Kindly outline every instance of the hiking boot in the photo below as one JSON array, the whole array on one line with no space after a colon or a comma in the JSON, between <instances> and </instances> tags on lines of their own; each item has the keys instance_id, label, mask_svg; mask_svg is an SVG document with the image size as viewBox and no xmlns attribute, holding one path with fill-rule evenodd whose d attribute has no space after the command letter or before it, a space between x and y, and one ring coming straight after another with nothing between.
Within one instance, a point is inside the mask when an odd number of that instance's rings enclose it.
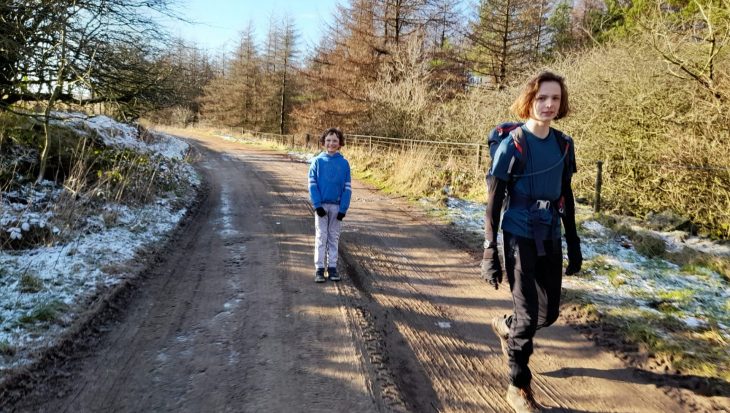
<instances>
[{"instance_id":1,"label":"hiking boot","mask_svg":"<svg viewBox=\"0 0 730 413\"><path fill-rule=\"evenodd\" d=\"M509 385L506 396L507 401L516 413L538 413L543 411L544 407L535 400L534 395L529 385L525 388L519 388L513 385Z\"/></svg>"},{"instance_id":2,"label":"hiking boot","mask_svg":"<svg viewBox=\"0 0 730 413\"><path fill-rule=\"evenodd\" d=\"M341 279L340 275L337 272L337 271L336 267L328 267L327 271L329 280L334 281L340 281Z\"/></svg>"},{"instance_id":3,"label":"hiking boot","mask_svg":"<svg viewBox=\"0 0 730 413\"><path fill-rule=\"evenodd\" d=\"M314 281L317 283L322 283L326 281L326 280L324 276L324 268L317 268L315 274Z\"/></svg>"},{"instance_id":4,"label":"hiking boot","mask_svg":"<svg viewBox=\"0 0 730 413\"><path fill-rule=\"evenodd\" d=\"M497 316L493 318L491 323L492 329L495 334L500 340L501 347L504 357L508 359L508 345L507 341L509 337L509 328L506 323L507 315Z\"/></svg>"}]
</instances>

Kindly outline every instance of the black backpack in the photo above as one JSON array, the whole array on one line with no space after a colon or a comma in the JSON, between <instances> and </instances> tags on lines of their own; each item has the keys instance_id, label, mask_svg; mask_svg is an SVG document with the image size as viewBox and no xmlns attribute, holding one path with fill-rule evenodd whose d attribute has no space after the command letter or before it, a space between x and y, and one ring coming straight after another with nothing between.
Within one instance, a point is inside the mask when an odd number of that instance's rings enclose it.
<instances>
[{"instance_id":1,"label":"black backpack","mask_svg":"<svg viewBox=\"0 0 730 413\"><path fill-rule=\"evenodd\" d=\"M525 123L519 122L505 122L498 125L489 132L487 140L489 148L490 159L493 159L496 151L500 143L510 135L514 142L515 147L521 156L516 164L516 168L510 169L510 175L515 179L521 177L525 167L527 148L521 126ZM571 138L557 129L551 128L555 133L562 157L565 164L563 171L564 178L570 178L576 171L576 165L569 155L570 148L573 143Z\"/></svg>"}]
</instances>

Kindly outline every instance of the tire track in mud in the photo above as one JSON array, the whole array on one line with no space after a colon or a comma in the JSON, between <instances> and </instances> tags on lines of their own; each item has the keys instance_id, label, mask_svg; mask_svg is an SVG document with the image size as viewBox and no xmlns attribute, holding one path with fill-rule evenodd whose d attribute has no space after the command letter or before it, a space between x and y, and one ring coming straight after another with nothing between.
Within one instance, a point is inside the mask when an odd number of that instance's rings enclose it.
<instances>
[{"instance_id":1,"label":"tire track in mud","mask_svg":"<svg viewBox=\"0 0 730 413\"><path fill-rule=\"evenodd\" d=\"M380 391L380 387L374 385L371 380L373 376L369 370L368 358L364 357L360 328L366 324L353 303L358 299L352 288L347 286L343 281L339 283L327 283L321 287L327 291L337 294L338 298L340 316L348 325L348 330L355 350L359 352L362 364L362 375L366 382L370 396L379 412L406 412L398 396L391 390ZM275 198L274 209L284 215L295 215L311 222L311 233L306 236L312 238L312 245L307 248L308 253L313 252L314 220L314 212L307 196L298 190L306 180L306 172L299 176L288 173L282 173L278 170L268 170L269 174L260 177ZM298 231L302 228L291 228L287 222L278 222L274 232L285 240L292 229ZM300 262L291 251L286 251L283 257L285 261L293 262ZM348 275L341 261L337 264L345 280ZM302 281L291 277L287 277L287 283L295 284ZM308 266L313 266L309 255L307 262ZM370 336L376 337L371 328ZM311 278L307 277L307 283L311 282Z\"/></svg>"},{"instance_id":2,"label":"tire track in mud","mask_svg":"<svg viewBox=\"0 0 730 413\"><path fill-rule=\"evenodd\" d=\"M409 295L406 299L379 292L387 289L382 286L391 277L403 280L414 279L426 280L425 271L402 253L391 250L388 258L393 261L371 259L378 256L377 252L368 247L358 248L348 243L340 250L359 279L360 287L369 295L377 296L376 303L370 305L380 307L379 312L387 312L388 326L382 326L383 331L393 330L401 334L405 342L401 343L390 341L391 346L418 343L410 348L416 359L428 361L421 364L424 377L419 381L422 386L434 388L411 389L412 396L409 400L415 411L440 411L444 408L448 411L489 411L496 412L509 411L509 407L492 386L485 386L478 380L486 377L493 382L501 382L504 378L494 373L501 369L483 355L479 349L462 339L450 329L435 331L430 322L436 323L440 320L453 320L452 316L441 307L430 302L428 298L408 281L398 282L402 287L406 288ZM432 393L432 400L414 400L419 393ZM402 380L398 380L401 388L414 386ZM395 364L405 363L402 359L388 359ZM445 406L440 403L438 395L442 395ZM403 314L403 309L416 315ZM395 377L403 376L397 372L391 374Z\"/></svg>"}]
</instances>

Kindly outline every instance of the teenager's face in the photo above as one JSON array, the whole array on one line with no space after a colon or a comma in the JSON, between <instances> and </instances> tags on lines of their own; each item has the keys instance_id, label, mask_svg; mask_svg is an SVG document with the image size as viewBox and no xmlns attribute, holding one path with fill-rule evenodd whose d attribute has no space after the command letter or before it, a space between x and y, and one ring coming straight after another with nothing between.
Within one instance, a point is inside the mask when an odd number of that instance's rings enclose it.
<instances>
[{"instance_id":1,"label":"teenager's face","mask_svg":"<svg viewBox=\"0 0 730 413\"><path fill-rule=\"evenodd\" d=\"M531 111L531 117L535 120L545 122L552 121L557 115L560 108L561 100L561 87L559 83L555 81L545 81L540 84L539 89L533 101Z\"/></svg>"},{"instance_id":2,"label":"teenager's face","mask_svg":"<svg viewBox=\"0 0 730 413\"><path fill-rule=\"evenodd\" d=\"M324 146L327 152L327 153L332 154L336 153L340 148L340 144L339 139L336 134L330 134L325 137L324 144Z\"/></svg>"}]
</instances>

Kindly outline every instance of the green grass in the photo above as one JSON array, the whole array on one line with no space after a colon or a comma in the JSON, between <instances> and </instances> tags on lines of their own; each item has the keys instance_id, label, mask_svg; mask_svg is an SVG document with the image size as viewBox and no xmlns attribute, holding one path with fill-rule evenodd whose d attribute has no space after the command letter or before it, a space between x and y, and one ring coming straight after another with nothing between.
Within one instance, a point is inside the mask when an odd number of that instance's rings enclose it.
<instances>
[{"instance_id":1,"label":"green grass","mask_svg":"<svg viewBox=\"0 0 730 413\"><path fill-rule=\"evenodd\" d=\"M49 302L43 303L36 307L31 312L24 315L19 318L19 322L22 324L35 324L39 322L52 322L58 319L60 313L67 309L67 305L57 300L54 300Z\"/></svg>"},{"instance_id":2,"label":"green grass","mask_svg":"<svg viewBox=\"0 0 730 413\"><path fill-rule=\"evenodd\" d=\"M617 337L629 345L634 345L653 358L658 365L664 365L673 372L730 381L730 353L726 350L728 345L727 340L721 333L714 319L707 320L706 324L692 328L680 319L685 315L681 309L686 308L696 299L697 291L691 288L685 288L668 291L651 291L641 288L631 288L630 295L636 299L646 301L654 309L649 309L633 306L606 307L600 314L589 293L568 290L564 296L564 304L576 306L579 312L616 331ZM611 285L618 287L624 283L625 272L620 268L610 264L608 258L600 255L584 262L585 273L608 278ZM655 257L649 264L652 269L646 276L662 276L662 269L668 269L671 265ZM730 311L730 299L723 304L726 311Z\"/></svg>"},{"instance_id":3,"label":"green grass","mask_svg":"<svg viewBox=\"0 0 730 413\"><path fill-rule=\"evenodd\" d=\"M680 251L666 254L667 259L681 266L682 271L689 274L701 274L708 270L721 275L726 281L730 282L730 257L715 257L708 254L692 250L686 247Z\"/></svg>"},{"instance_id":4,"label":"green grass","mask_svg":"<svg viewBox=\"0 0 730 413\"><path fill-rule=\"evenodd\" d=\"M664 291L657 291L657 298L661 300L674 302L676 303L685 305L691 301L695 295L695 291L690 289L682 289L684 290Z\"/></svg>"},{"instance_id":5,"label":"green grass","mask_svg":"<svg viewBox=\"0 0 730 413\"><path fill-rule=\"evenodd\" d=\"M619 286L625 284L627 275L621 268L608 263L605 256L599 255L592 259L585 261L583 265L584 270L580 273L587 277L591 274L601 275L608 277L610 283L614 286Z\"/></svg>"},{"instance_id":6,"label":"green grass","mask_svg":"<svg viewBox=\"0 0 730 413\"><path fill-rule=\"evenodd\" d=\"M43 287L43 282L38 276L31 274L25 274L21 276L19 285L20 291L24 293L36 293L42 291Z\"/></svg>"},{"instance_id":7,"label":"green grass","mask_svg":"<svg viewBox=\"0 0 730 413\"><path fill-rule=\"evenodd\" d=\"M730 379L730 355L718 345L723 339L719 332L709 327L693 331L676 318L669 315L661 315L646 311L628 311L624 309L612 309L604 318L604 322L616 326L626 337L630 341L644 346L647 352L670 363L672 368L686 374L694 374L707 377L721 377L725 380Z\"/></svg>"}]
</instances>

